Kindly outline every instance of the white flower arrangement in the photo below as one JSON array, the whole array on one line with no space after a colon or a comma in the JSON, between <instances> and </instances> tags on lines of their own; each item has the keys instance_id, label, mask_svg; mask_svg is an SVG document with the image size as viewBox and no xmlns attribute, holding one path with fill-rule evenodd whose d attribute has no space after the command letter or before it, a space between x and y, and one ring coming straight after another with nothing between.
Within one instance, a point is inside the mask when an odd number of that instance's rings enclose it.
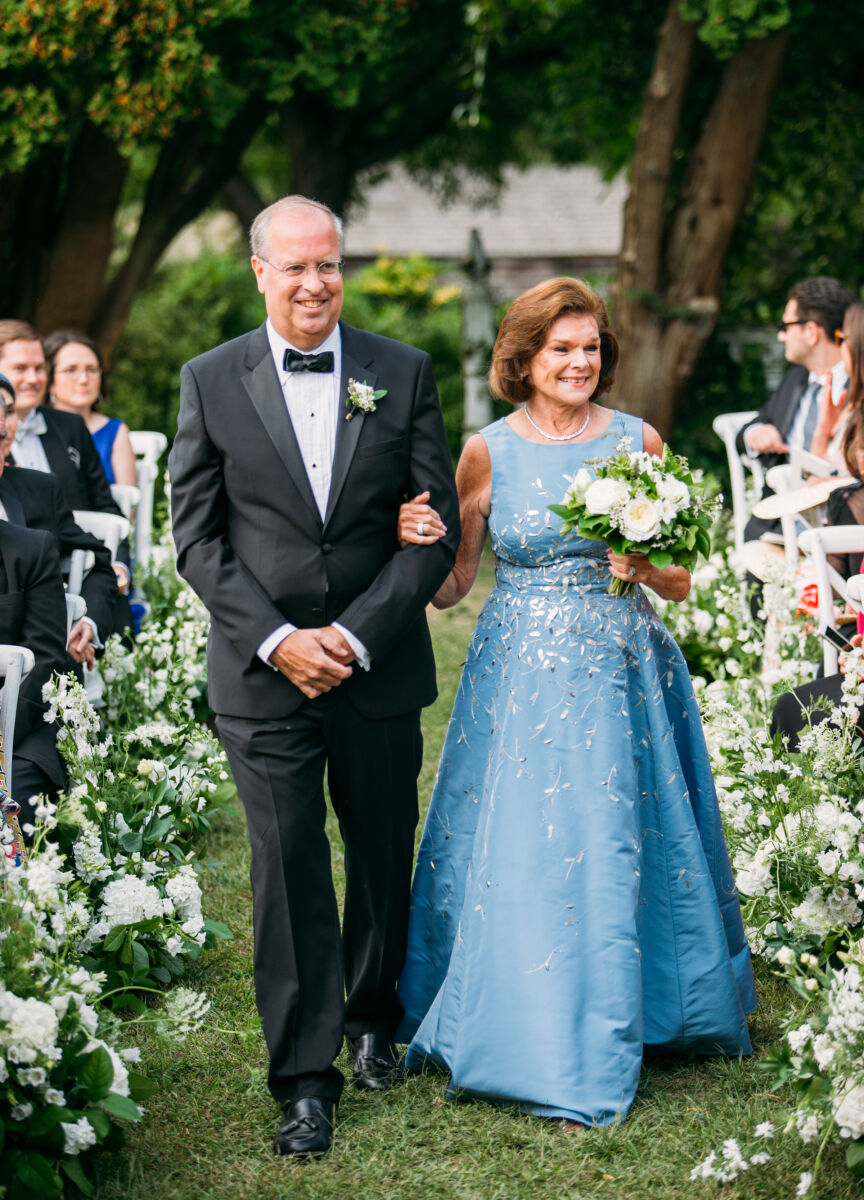
<instances>
[{"instance_id":1,"label":"white flower arrangement","mask_svg":"<svg viewBox=\"0 0 864 1200\"><path fill-rule=\"evenodd\" d=\"M562 535L574 530L584 537L604 541L617 553L644 553L655 567L662 568L673 564L693 568L700 554L706 557L710 554L710 531L719 503L708 499L705 485L693 476L686 460L665 447L662 458L656 459L642 451L630 452L630 438L623 438L612 457L594 461L595 476L584 467L573 477L560 504L548 507L563 519ZM632 590L633 583L613 578L609 587L610 592L624 596Z\"/></svg>"}]
</instances>

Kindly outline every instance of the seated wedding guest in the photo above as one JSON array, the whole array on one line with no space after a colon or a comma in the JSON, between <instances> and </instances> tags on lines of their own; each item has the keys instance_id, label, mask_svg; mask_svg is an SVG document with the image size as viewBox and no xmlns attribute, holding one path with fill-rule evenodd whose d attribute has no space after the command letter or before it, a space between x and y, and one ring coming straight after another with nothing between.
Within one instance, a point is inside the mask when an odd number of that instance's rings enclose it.
<instances>
[{"instance_id":1,"label":"seated wedding guest","mask_svg":"<svg viewBox=\"0 0 864 1200\"><path fill-rule=\"evenodd\" d=\"M82 418L76 414L60 411L45 405L48 379L48 367L41 338L29 324L15 320L0 320L0 372L9 378L16 392L15 414L18 424L12 428L14 444L9 464L54 474L70 509L109 513L122 516L121 510L114 499L97 450ZM115 568L118 588L125 593L129 590L131 572L128 542L124 541L120 547Z\"/></svg>"},{"instance_id":2,"label":"seated wedding guest","mask_svg":"<svg viewBox=\"0 0 864 1200\"><path fill-rule=\"evenodd\" d=\"M838 488L828 499L827 525L864 525L864 302L856 301L846 309L841 328L837 330L836 339L849 380L846 404L846 420L842 443L844 470L857 481L847 487ZM837 674L806 683L779 698L772 714L771 732L785 732L793 750L797 748L799 734L808 724L807 709L821 699L835 705L840 703L843 675ZM848 555L829 555L830 565L845 579L864 570L861 552ZM809 719L814 724L825 719L830 707L826 704L813 712ZM852 639L854 645L861 645L861 628ZM864 712L858 720L864 727Z\"/></svg>"},{"instance_id":3,"label":"seated wedding guest","mask_svg":"<svg viewBox=\"0 0 864 1200\"><path fill-rule=\"evenodd\" d=\"M779 386L753 420L738 433L737 444L739 452L759 459L765 469L786 461L790 447L818 451L813 445L814 435L820 422L820 399L828 371L832 376L833 392L838 401L844 387L846 374L839 350L834 341L834 332L841 327L845 310L855 299L854 293L835 279L828 277L812 277L799 282L790 291L777 335L790 365ZM752 517L745 529L745 540L754 540L777 525ZM827 435L825 449L835 429L827 427L831 415L823 410L820 437Z\"/></svg>"},{"instance_id":4,"label":"seated wedding guest","mask_svg":"<svg viewBox=\"0 0 864 1200\"><path fill-rule=\"evenodd\" d=\"M20 821L25 831L34 816L31 798L41 794L53 798L66 783L65 769L56 745L56 728L45 723L44 716L48 706L42 698L42 688L55 672L65 673L74 669L66 649L66 608L58 554L54 538L46 531L28 529L0 519L0 643L24 646L32 651L36 660L34 670L22 681L16 710L11 779L12 799L20 809Z\"/></svg>"},{"instance_id":5,"label":"seated wedding guest","mask_svg":"<svg viewBox=\"0 0 864 1200\"><path fill-rule=\"evenodd\" d=\"M72 628L67 645L68 652L76 662L92 666L97 652L117 625L116 608L119 598L109 552L103 543L79 527L52 474L6 465L11 437L9 415L5 406L0 408L0 518L13 525L50 532L61 557L77 549L93 552L94 563L84 579L81 591L88 613ZM0 396L14 393L8 380L0 375Z\"/></svg>"},{"instance_id":6,"label":"seated wedding guest","mask_svg":"<svg viewBox=\"0 0 864 1200\"><path fill-rule=\"evenodd\" d=\"M106 397L106 384L103 358L97 343L85 335L68 331L57 331L45 338L44 347L48 369L49 402L54 410L77 415L83 419L96 447L109 484L116 483L135 486L136 482L136 463L127 425L119 419L107 416L100 411Z\"/></svg>"}]
</instances>

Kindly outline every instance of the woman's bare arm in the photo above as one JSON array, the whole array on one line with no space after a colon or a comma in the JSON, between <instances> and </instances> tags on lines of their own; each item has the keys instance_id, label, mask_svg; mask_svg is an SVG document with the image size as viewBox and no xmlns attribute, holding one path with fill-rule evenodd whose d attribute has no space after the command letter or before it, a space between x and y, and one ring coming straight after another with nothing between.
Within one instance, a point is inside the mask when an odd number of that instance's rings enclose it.
<instances>
[{"instance_id":1,"label":"woman's bare arm","mask_svg":"<svg viewBox=\"0 0 864 1200\"><path fill-rule=\"evenodd\" d=\"M465 445L456 472L456 481L460 504L461 539L454 567L431 602L436 608L443 609L453 606L468 593L476 577L486 536L491 494L491 462L485 440L478 434L474 434Z\"/></svg>"}]
</instances>

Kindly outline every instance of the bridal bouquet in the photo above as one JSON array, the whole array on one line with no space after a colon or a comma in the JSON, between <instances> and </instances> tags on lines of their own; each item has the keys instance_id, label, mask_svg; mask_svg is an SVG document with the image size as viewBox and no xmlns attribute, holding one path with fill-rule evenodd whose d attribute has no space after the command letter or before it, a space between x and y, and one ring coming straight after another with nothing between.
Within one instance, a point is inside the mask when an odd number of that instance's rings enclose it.
<instances>
[{"instance_id":1,"label":"bridal bouquet","mask_svg":"<svg viewBox=\"0 0 864 1200\"><path fill-rule=\"evenodd\" d=\"M701 553L706 558L710 551L710 531L719 507L720 497L708 498L705 485L693 477L686 459L672 453L666 445L662 458L656 459L644 451L630 452L630 438L619 441L614 455L605 459L587 460L596 467L596 477L584 467L577 472L559 505L550 505L550 510L563 518L562 535L575 529L582 537L605 541L617 554L645 553L652 565L660 569L674 564L692 569ZM633 583L612 578L609 593L626 596L632 589Z\"/></svg>"}]
</instances>

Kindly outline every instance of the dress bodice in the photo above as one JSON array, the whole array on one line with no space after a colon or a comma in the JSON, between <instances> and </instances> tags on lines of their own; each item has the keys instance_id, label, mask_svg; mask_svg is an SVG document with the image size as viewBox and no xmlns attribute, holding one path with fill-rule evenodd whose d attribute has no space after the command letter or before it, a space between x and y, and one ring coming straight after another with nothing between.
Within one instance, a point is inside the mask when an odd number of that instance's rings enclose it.
<instances>
[{"instance_id":1,"label":"dress bodice","mask_svg":"<svg viewBox=\"0 0 864 1200\"><path fill-rule=\"evenodd\" d=\"M593 460L610 457L622 438L629 438L631 451L643 449L642 420L616 410L607 429L597 437L585 442L541 444L525 440L503 418L480 431L490 454L492 477L489 527L495 559L497 584L521 589L569 584L606 590L609 580L605 543L580 537L577 533L560 534L561 518L549 510L549 504L560 504L572 477L583 467L594 473Z\"/></svg>"},{"instance_id":2,"label":"dress bodice","mask_svg":"<svg viewBox=\"0 0 864 1200\"><path fill-rule=\"evenodd\" d=\"M91 434L94 443L98 452L109 483L113 484L115 480L111 458L114 442L122 422L115 418L109 418L105 424Z\"/></svg>"}]
</instances>

